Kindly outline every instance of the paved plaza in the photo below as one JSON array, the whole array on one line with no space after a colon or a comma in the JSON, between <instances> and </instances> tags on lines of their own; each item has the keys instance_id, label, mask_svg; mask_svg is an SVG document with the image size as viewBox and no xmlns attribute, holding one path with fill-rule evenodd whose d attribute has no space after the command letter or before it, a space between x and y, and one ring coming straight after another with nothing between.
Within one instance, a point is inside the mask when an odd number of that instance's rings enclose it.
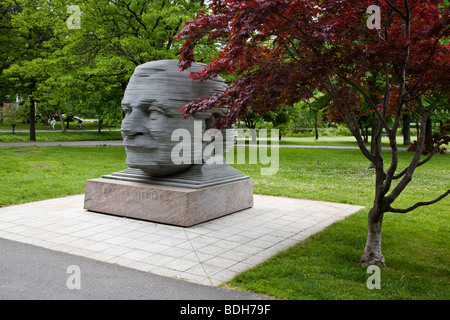
<instances>
[{"instance_id":1,"label":"paved plaza","mask_svg":"<svg viewBox=\"0 0 450 320\"><path fill-rule=\"evenodd\" d=\"M255 207L189 228L178 227L90 212L83 209L84 195L68 197L0 208L0 238L6 239L138 270L203 285L216 286L232 278L241 272L256 265L303 240L326 227L362 209L362 207L341 204L258 195L254 196Z\"/></svg>"}]
</instances>

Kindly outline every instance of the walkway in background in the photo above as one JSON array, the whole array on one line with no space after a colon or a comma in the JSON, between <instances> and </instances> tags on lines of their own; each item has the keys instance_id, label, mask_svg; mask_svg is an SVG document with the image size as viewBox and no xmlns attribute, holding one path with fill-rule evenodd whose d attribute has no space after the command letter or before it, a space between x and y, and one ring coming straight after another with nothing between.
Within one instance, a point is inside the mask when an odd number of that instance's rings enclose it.
<instances>
[{"instance_id":1,"label":"walkway in background","mask_svg":"<svg viewBox=\"0 0 450 320\"><path fill-rule=\"evenodd\" d=\"M30 142L8 143L0 143L0 148L15 147L33 147L56 146L76 146L87 147L108 146L112 146L119 147L123 146L123 140L116 140L114 141L84 141L62 142ZM355 150L359 150L359 147L343 146L319 146L285 145L279 145L278 148L295 148L326 149L332 149ZM257 145L236 145L236 147L257 147ZM406 151L406 148L399 148L398 151ZM383 150L390 150L390 148L383 148Z\"/></svg>"},{"instance_id":2,"label":"walkway in background","mask_svg":"<svg viewBox=\"0 0 450 320\"><path fill-rule=\"evenodd\" d=\"M80 141L58 142L28 142L6 143L0 143L0 148L17 147L34 147L55 146L76 146L85 147L108 146L115 146L119 147L123 146L123 140L116 140L114 141Z\"/></svg>"}]
</instances>

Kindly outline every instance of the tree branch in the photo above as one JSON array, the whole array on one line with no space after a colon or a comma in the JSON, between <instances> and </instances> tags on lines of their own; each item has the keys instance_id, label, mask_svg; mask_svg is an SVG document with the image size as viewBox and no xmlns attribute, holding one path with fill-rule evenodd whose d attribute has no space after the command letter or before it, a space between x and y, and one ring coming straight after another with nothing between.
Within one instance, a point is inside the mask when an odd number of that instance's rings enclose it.
<instances>
[{"instance_id":1,"label":"tree branch","mask_svg":"<svg viewBox=\"0 0 450 320\"><path fill-rule=\"evenodd\" d=\"M407 213L414 210L419 207L433 204L441 200L450 194L450 190L446 190L448 191L446 192L434 200L426 202L419 202L408 208L404 209L400 209L394 208L390 206L389 207L387 211L387 212L400 213Z\"/></svg>"},{"instance_id":2,"label":"tree branch","mask_svg":"<svg viewBox=\"0 0 450 320\"><path fill-rule=\"evenodd\" d=\"M386 198L386 203L389 205L393 203L401 193L407 186L412 179L413 174L416 169L420 159L424 145L425 137L425 130L421 130L420 135L417 140L417 148L411 161L403 176L402 180L396 185L390 194ZM420 122L421 128L425 127L428 116L422 112L421 123Z\"/></svg>"},{"instance_id":3,"label":"tree branch","mask_svg":"<svg viewBox=\"0 0 450 320\"><path fill-rule=\"evenodd\" d=\"M396 7L388 0L386 0L386 3L397 13L404 19L406 19L406 16Z\"/></svg>"},{"instance_id":4,"label":"tree branch","mask_svg":"<svg viewBox=\"0 0 450 320\"><path fill-rule=\"evenodd\" d=\"M344 119L345 123L356 139L359 147L364 156L371 162L375 162L375 156L370 153L365 144L362 138L361 133L359 129L359 125L356 123L356 127L351 123L347 115L344 111L339 104L339 99L337 96L338 93L340 96L339 90L332 82L328 77L328 81L331 89L330 89L325 86L324 87L327 92L333 100L339 112ZM352 112L350 110L352 121L356 121Z\"/></svg>"},{"instance_id":5,"label":"tree branch","mask_svg":"<svg viewBox=\"0 0 450 320\"><path fill-rule=\"evenodd\" d=\"M354 82L347 78L347 77L340 75L336 72L338 76L363 95L366 100L371 108L377 116L381 122L383 127L389 135L390 129L388 124L387 124L386 120L382 115L375 104L373 103L372 99L370 99L369 95L358 85Z\"/></svg>"},{"instance_id":6,"label":"tree branch","mask_svg":"<svg viewBox=\"0 0 450 320\"><path fill-rule=\"evenodd\" d=\"M123 72L108 74L92 74L86 77L85 80L86 81L90 80L91 78L98 77L107 77L118 76L123 75L127 73L127 71L121 71Z\"/></svg>"},{"instance_id":7,"label":"tree branch","mask_svg":"<svg viewBox=\"0 0 450 320\"><path fill-rule=\"evenodd\" d=\"M143 26L144 30L147 30L147 27L139 17L136 13L136 12L133 11L130 6L131 6L131 2L129 3L123 2L123 3L126 7L128 11L132 14L137 22L142 26Z\"/></svg>"},{"instance_id":8,"label":"tree branch","mask_svg":"<svg viewBox=\"0 0 450 320\"><path fill-rule=\"evenodd\" d=\"M413 96L410 95L410 98L406 100L404 100L404 103L411 102L409 101L415 100L419 97L425 94L425 92L426 92L431 89L440 81L441 81L441 77L437 77L432 83L428 85L421 91ZM442 75L445 75L449 73L450 72L450 68L445 69L447 70L442 71Z\"/></svg>"},{"instance_id":9,"label":"tree branch","mask_svg":"<svg viewBox=\"0 0 450 320\"><path fill-rule=\"evenodd\" d=\"M421 166L428 162L433 156L439 152L440 145L447 144L450 142L450 138L446 138L437 144L432 150L428 157L421 161L417 164L416 168ZM396 175L392 178L395 180L400 178L406 173L407 169L407 168L397 175Z\"/></svg>"},{"instance_id":10,"label":"tree branch","mask_svg":"<svg viewBox=\"0 0 450 320\"><path fill-rule=\"evenodd\" d=\"M278 40L279 39L291 58L295 60L295 61L299 61L300 60L296 57L295 56L291 51L289 47L286 43L281 35L277 35ZM296 50L297 51L295 47L294 46L294 50ZM289 41L290 41L288 37L287 39Z\"/></svg>"},{"instance_id":11,"label":"tree branch","mask_svg":"<svg viewBox=\"0 0 450 320\"><path fill-rule=\"evenodd\" d=\"M427 59L423 65L424 65L422 71L420 75L412 86L410 86L410 90L412 91L417 87L418 87L421 82L422 79L425 74L425 72L435 52L437 46L439 42L448 31L450 31L450 28L448 28L443 31L440 36L437 37L433 45L433 47ZM415 99L414 98L410 99L411 100Z\"/></svg>"}]
</instances>

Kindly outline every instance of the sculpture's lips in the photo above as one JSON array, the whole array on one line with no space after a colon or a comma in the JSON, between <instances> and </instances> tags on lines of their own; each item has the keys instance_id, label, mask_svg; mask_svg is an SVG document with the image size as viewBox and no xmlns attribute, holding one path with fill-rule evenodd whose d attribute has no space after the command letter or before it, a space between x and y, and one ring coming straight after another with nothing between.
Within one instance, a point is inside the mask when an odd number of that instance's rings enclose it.
<instances>
[{"instance_id":1,"label":"sculpture's lips","mask_svg":"<svg viewBox=\"0 0 450 320\"><path fill-rule=\"evenodd\" d=\"M128 151L139 152L143 153L156 150L157 148L156 146L152 147L147 146L129 145L124 145L125 147Z\"/></svg>"},{"instance_id":2,"label":"sculpture's lips","mask_svg":"<svg viewBox=\"0 0 450 320\"><path fill-rule=\"evenodd\" d=\"M156 141L154 140L149 136L141 135L137 135L139 136L124 136L123 143L124 146L128 148L139 149L156 149L158 146Z\"/></svg>"}]
</instances>

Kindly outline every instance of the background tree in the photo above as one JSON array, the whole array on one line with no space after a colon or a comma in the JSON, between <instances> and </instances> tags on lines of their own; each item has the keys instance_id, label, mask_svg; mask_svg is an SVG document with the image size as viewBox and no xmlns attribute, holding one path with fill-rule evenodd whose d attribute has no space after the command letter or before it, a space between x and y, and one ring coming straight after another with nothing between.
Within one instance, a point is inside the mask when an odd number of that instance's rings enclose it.
<instances>
[{"instance_id":1,"label":"background tree","mask_svg":"<svg viewBox=\"0 0 450 320\"><path fill-rule=\"evenodd\" d=\"M269 110L276 110L281 105L293 105L296 101L311 99L315 90L326 92L355 138L362 153L375 167L375 194L373 206L369 212L367 241L360 262L371 265L385 265L385 260L381 250L381 233L383 217L386 212L407 213L421 206L433 204L449 194L450 189L434 200L416 203L405 209L396 208L393 204L411 181L416 169L427 162L450 140L447 136L435 141L431 153L424 159L420 158L425 145L425 132L421 130L411 162L403 170L398 167L398 148L396 137L406 102L415 103L420 113L420 127L424 128L429 117L442 97L441 92L448 92L450 68L449 47L443 40L449 38L449 10L442 1L420 0L362 1L351 0L347 1L325 0L320 2L295 0L287 1L216 0L211 3L211 13L202 13L179 33L178 38L183 40L181 68L187 69L195 59L194 50L197 41L207 36L212 41L220 38L226 41L217 58L193 78L199 81L206 81L222 73L234 73L236 77L227 90L208 99L197 99L185 106L183 114L187 117L200 110L229 106L229 112L227 116L218 120L215 125L220 128L232 124L235 119L246 115L251 106L259 106L251 110L264 115ZM380 125L375 128L373 138L375 146L373 152L366 148L356 116L361 99L367 103ZM380 7L383 19L380 28L373 28L366 9L375 3ZM380 138L383 129L387 134L391 151L390 163L385 163L381 150ZM389 125L388 109L393 110L392 126ZM425 98L431 98L429 105L423 103Z\"/></svg>"},{"instance_id":2,"label":"background tree","mask_svg":"<svg viewBox=\"0 0 450 320\"><path fill-rule=\"evenodd\" d=\"M16 1L3 1L3 4L8 12L7 25L10 39L9 44L2 53L6 57L8 66L3 71L3 83L9 87L10 93L17 94L28 101L29 111L30 135L30 141L36 141L35 124L35 108L39 98L38 85L44 79L49 77L49 74L45 68L45 62L51 52L56 50L55 35L54 30L65 13L59 2L52 3L42 0L18 0Z\"/></svg>"},{"instance_id":3,"label":"background tree","mask_svg":"<svg viewBox=\"0 0 450 320\"><path fill-rule=\"evenodd\" d=\"M319 93L312 99L311 99L305 104L307 108L308 114L312 117L314 125L315 135L315 139L318 140L319 138L319 132L318 128L319 124L319 121L322 116L322 113L325 108L329 103L330 99L328 95L320 93Z\"/></svg>"},{"instance_id":4,"label":"background tree","mask_svg":"<svg viewBox=\"0 0 450 320\"><path fill-rule=\"evenodd\" d=\"M279 140L281 140L284 133L290 121L289 116L289 112L288 108L284 108L283 110L276 112L278 111L270 111L263 116L263 118L266 122L270 122L274 128L279 130Z\"/></svg>"},{"instance_id":5,"label":"background tree","mask_svg":"<svg viewBox=\"0 0 450 320\"><path fill-rule=\"evenodd\" d=\"M252 138L252 142L254 145L257 141L257 135L256 130L257 126L263 122L264 120L262 115L255 113L250 109L249 109L246 115L239 119L243 121L245 125L249 130Z\"/></svg>"},{"instance_id":6,"label":"background tree","mask_svg":"<svg viewBox=\"0 0 450 320\"><path fill-rule=\"evenodd\" d=\"M18 40L18 35L12 23L12 19L13 15L19 12L20 8L14 1L6 0L0 0L0 43L2 44L0 48L0 78L3 73L3 71L9 67L16 57L16 54L20 48ZM3 89L5 84L2 84Z\"/></svg>"},{"instance_id":7,"label":"background tree","mask_svg":"<svg viewBox=\"0 0 450 320\"><path fill-rule=\"evenodd\" d=\"M174 37L185 21L191 19L204 4L204 0L155 0L151 1L137 0L98 1L64 0L51 1L41 0L0 0L0 22L2 46L0 50L0 71L4 71L0 79L0 83L5 84L4 95L10 95L18 93L25 99L31 100L30 106L38 102L38 112L56 115L60 118L62 130L66 130L62 114L71 116L84 114L99 117L99 132L105 123L118 123L121 119L121 111L120 104L123 93L136 66L153 60L168 59L176 59L180 45L174 42ZM69 5L78 5L81 11L80 25L69 29L68 20L72 13L68 12ZM197 53L207 60L215 51L215 46L205 43ZM34 119L30 123L30 139L35 141ZM34 109L30 107L30 118L35 118Z\"/></svg>"},{"instance_id":8,"label":"background tree","mask_svg":"<svg viewBox=\"0 0 450 320\"><path fill-rule=\"evenodd\" d=\"M64 111L70 115L83 114L98 117L98 131L100 132L103 124L117 124L121 119L120 102L129 79L137 66L149 61L163 59L172 59L176 57L177 48L173 41L173 37L181 27L183 22L190 18L203 5L203 1L177 1L159 0L153 1L131 0L101 1L78 1L74 3L80 7L82 13L79 29L70 29L62 24L59 33L65 44L51 57L52 75L42 87L52 99L54 105L64 106Z\"/></svg>"},{"instance_id":9,"label":"background tree","mask_svg":"<svg viewBox=\"0 0 450 320\"><path fill-rule=\"evenodd\" d=\"M15 134L15 128L17 124L22 122L24 117L26 116L24 112L24 108L23 105L16 103L4 103L2 108L0 110L0 117L3 123L5 123L11 125L12 129L12 134Z\"/></svg>"}]
</instances>

